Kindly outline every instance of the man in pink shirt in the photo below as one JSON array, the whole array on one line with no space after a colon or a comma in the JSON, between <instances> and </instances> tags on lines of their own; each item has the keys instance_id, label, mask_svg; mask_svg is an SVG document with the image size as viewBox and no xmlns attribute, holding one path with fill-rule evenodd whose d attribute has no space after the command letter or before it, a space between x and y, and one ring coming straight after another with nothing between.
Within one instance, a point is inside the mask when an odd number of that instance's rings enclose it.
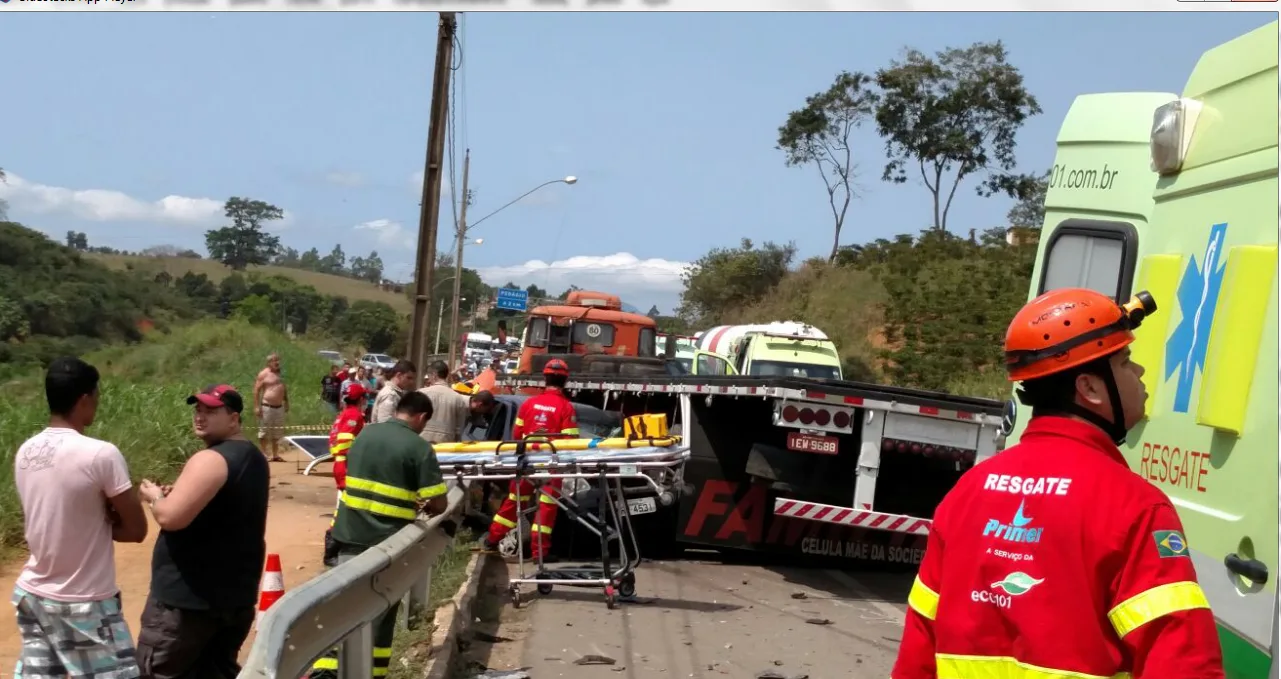
<instances>
[{"instance_id":1,"label":"man in pink shirt","mask_svg":"<svg viewBox=\"0 0 1281 679\"><path fill-rule=\"evenodd\" d=\"M15 456L15 481L25 517L25 536L31 554L15 585L12 599L22 640L22 650L14 676L37 679L57 677L102 677L129 679L140 676L133 641L122 614L119 589L116 584L113 541L142 543L148 531L147 521L121 452L112 444L83 435L94 419L99 399L97 369L76 358L58 358L49 365L44 382L50 414L49 425L22 445Z\"/></svg>"}]
</instances>

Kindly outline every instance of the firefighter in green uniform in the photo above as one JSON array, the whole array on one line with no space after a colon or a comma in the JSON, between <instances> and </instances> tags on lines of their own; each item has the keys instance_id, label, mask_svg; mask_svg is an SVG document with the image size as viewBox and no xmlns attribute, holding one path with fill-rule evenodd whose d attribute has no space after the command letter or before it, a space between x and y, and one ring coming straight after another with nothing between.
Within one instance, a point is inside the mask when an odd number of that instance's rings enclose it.
<instances>
[{"instance_id":1,"label":"firefighter in green uniform","mask_svg":"<svg viewBox=\"0 0 1281 679\"><path fill-rule=\"evenodd\" d=\"M338 545L338 564L342 563L385 540L413 521L421 510L431 515L442 514L447 508L447 488L432 446L419 436L432 414L432 404L425 394L410 390L399 400L394 419L365 427L350 448L345 489L332 534ZM398 602L373 622L373 677L387 677L398 607ZM316 661L309 674L310 679L336 679L338 666L337 648Z\"/></svg>"}]
</instances>

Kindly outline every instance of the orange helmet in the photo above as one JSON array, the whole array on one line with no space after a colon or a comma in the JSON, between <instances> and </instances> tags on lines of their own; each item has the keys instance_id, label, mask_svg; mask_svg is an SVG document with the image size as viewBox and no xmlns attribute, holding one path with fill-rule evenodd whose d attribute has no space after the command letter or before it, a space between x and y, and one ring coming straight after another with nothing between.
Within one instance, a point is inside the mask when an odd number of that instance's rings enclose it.
<instances>
[{"instance_id":1,"label":"orange helmet","mask_svg":"<svg viewBox=\"0 0 1281 679\"><path fill-rule=\"evenodd\" d=\"M1134 341L1132 330L1157 309L1154 299L1145 291L1137 293L1129 303L1120 306L1114 299L1095 291L1081 288L1064 288L1050 291L1030 301L1015 315L1008 328L1004 345L1005 361L1009 380L1015 382L1040 378L1084 365L1117 352Z\"/></svg>"},{"instance_id":2,"label":"orange helmet","mask_svg":"<svg viewBox=\"0 0 1281 679\"><path fill-rule=\"evenodd\" d=\"M543 375L554 375L569 376L569 369L567 364L561 359L552 359L547 362L543 370Z\"/></svg>"}]
</instances>

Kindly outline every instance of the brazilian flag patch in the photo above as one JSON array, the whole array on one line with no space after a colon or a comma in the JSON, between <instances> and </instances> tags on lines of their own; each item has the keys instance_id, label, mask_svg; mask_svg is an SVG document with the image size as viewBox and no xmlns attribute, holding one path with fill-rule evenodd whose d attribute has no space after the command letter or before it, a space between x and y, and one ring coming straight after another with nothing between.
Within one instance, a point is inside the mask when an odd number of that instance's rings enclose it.
<instances>
[{"instance_id":1,"label":"brazilian flag patch","mask_svg":"<svg viewBox=\"0 0 1281 679\"><path fill-rule=\"evenodd\" d=\"M1179 531L1167 530L1160 530L1153 533L1159 557L1163 558L1178 557L1187 557L1189 554L1185 538Z\"/></svg>"}]
</instances>

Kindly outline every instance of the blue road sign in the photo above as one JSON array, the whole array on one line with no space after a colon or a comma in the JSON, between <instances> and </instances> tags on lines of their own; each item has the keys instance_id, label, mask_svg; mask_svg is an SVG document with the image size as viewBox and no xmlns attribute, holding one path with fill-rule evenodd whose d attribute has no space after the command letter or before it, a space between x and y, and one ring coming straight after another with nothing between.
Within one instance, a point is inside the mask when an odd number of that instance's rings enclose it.
<instances>
[{"instance_id":1,"label":"blue road sign","mask_svg":"<svg viewBox=\"0 0 1281 679\"><path fill-rule=\"evenodd\" d=\"M516 311L526 311L528 304L528 292L524 290L507 288L499 288L497 292L496 305L497 309Z\"/></svg>"}]
</instances>

